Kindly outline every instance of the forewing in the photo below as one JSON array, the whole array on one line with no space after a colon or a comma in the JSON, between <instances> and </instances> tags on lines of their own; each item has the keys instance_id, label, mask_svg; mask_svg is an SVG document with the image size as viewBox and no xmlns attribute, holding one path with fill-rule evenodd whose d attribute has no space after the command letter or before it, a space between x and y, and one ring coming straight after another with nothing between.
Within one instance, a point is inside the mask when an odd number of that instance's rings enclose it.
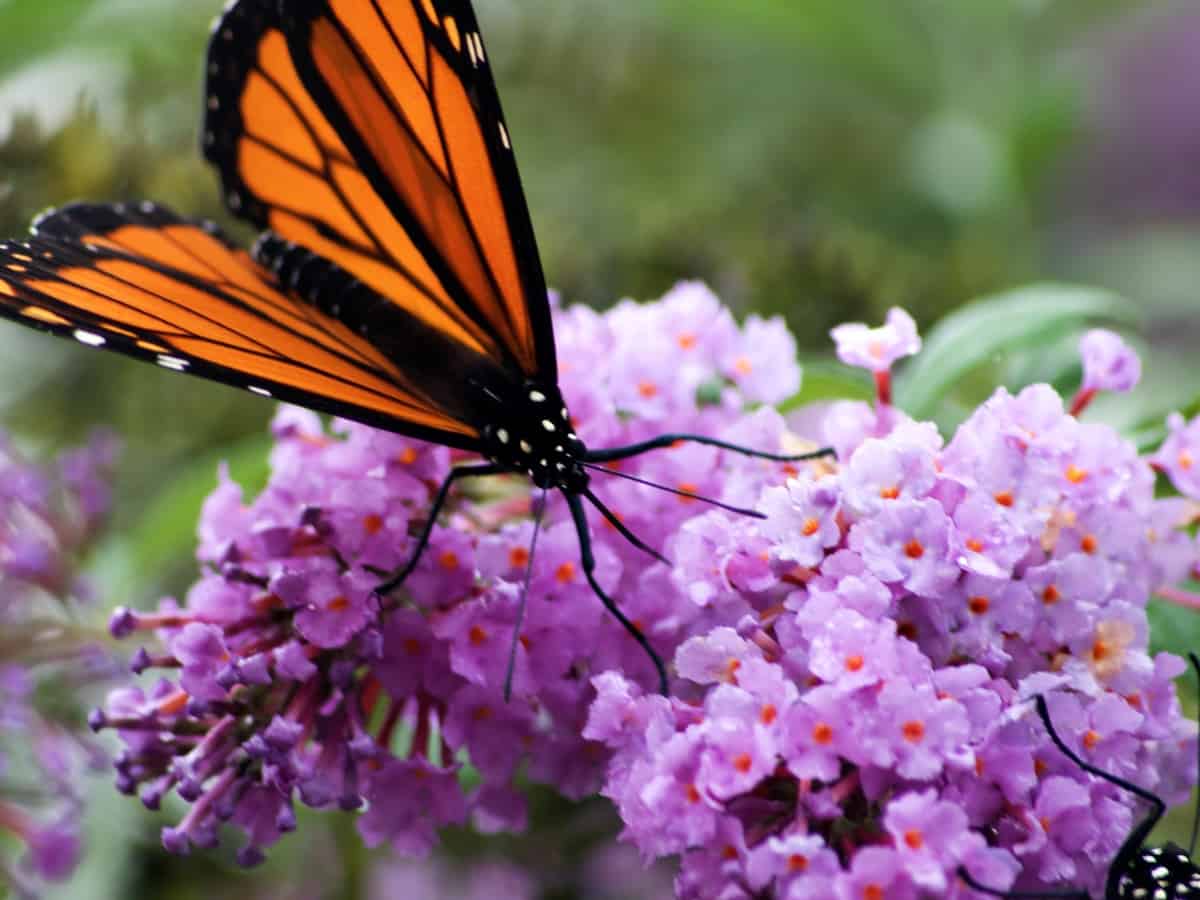
<instances>
[{"instance_id":1,"label":"forewing","mask_svg":"<svg viewBox=\"0 0 1200 900\"><path fill-rule=\"evenodd\" d=\"M266 0L240 0L215 27L209 51L205 153L221 172L228 204L234 212L332 260L414 316L450 334L516 374L552 379L555 375L554 347L544 281L508 135L473 12L468 3L427 0L311 0L282 4Z\"/></svg>"},{"instance_id":2,"label":"forewing","mask_svg":"<svg viewBox=\"0 0 1200 900\"><path fill-rule=\"evenodd\" d=\"M478 433L460 410L433 403L394 361L342 323L275 286L270 273L222 236L213 224L187 221L161 206L146 203L139 206L75 204L39 217L29 241L0 243L0 315L96 347L111 349L178 371L185 371L256 392L394 431L468 449L478 449Z\"/></svg>"}]
</instances>

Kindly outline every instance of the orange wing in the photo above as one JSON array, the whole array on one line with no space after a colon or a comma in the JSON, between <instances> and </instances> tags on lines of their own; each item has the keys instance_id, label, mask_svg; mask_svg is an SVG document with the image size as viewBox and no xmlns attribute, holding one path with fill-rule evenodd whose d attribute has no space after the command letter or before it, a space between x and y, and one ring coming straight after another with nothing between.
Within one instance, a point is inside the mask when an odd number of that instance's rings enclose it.
<instances>
[{"instance_id":1,"label":"orange wing","mask_svg":"<svg viewBox=\"0 0 1200 900\"><path fill-rule=\"evenodd\" d=\"M478 432L469 422L469 411L433 399L364 337L273 283L273 276L220 234L213 224L186 221L163 207L148 203L137 206L75 204L39 217L29 241L0 243L0 315L96 347L106 347L174 370L189 372L276 398L464 449L478 449Z\"/></svg>"},{"instance_id":2,"label":"orange wing","mask_svg":"<svg viewBox=\"0 0 1200 900\"><path fill-rule=\"evenodd\" d=\"M303 0L282 5L274 0L240 0L215 27L209 52L204 152L221 172L228 205L235 213L334 262L413 316L519 376L555 379L554 344L543 276L507 133L470 3L441 0Z\"/></svg>"}]
</instances>

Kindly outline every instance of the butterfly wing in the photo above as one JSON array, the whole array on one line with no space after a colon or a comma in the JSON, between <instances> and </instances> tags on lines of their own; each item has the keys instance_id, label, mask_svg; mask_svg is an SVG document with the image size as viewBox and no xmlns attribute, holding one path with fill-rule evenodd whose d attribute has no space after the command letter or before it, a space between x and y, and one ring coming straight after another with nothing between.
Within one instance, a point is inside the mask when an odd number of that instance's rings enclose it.
<instances>
[{"instance_id":1,"label":"butterfly wing","mask_svg":"<svg viewBox=\"0 0 1200 900\"><path fill-rule=\"evenodd\" d=\"M0 243L0 315L86 344L111 349L178 371L186 371L272 397L452 446L477 451L480 442L467 405L440 391L435 398L389 355L339 320L275 285L272 274L226 239L212 224L185 220L165 208L149 203L138 206L75 204L39 217L29 241ZM486 357L461 356L463 366L492 365Z\"/></svg>"},{"instance_id":2,"label":"butterfly wing","mask_svg":"<svg viewBox=\"0 0 1200 900\"><path fill-rule=\"evenodd\" d=\"M220 171L228 205L237 214L333 261L415 317L494 360L517 377L555 378L554 344L544 280L511 146L473 12L466 0L303 0L282 5L274 0L240 0L215 26L209 50L204 152Z\"/></svg>"}]
</instances>

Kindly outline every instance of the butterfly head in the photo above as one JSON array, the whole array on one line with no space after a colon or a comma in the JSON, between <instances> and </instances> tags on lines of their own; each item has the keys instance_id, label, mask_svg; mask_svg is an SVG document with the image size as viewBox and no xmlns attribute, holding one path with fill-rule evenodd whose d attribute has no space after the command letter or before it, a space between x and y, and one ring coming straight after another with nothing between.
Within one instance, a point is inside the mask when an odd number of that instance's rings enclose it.
<instances>
[{"instance_id":1,"label":"butterfly head","mask_svg":"<svg viewBox=\"0 0 1200 900\"><path fill-rule=\"evenodd\" d=\"M482 428L485 455L495 463L526 474L541 488L559 488L572 493L582 492L589 482L588 474L580 463L586 452L585 446L574 432L570 416L557 386L527 380L521 388L510 392L496 408L491 421Z\"/></svg>"}]
</instances>

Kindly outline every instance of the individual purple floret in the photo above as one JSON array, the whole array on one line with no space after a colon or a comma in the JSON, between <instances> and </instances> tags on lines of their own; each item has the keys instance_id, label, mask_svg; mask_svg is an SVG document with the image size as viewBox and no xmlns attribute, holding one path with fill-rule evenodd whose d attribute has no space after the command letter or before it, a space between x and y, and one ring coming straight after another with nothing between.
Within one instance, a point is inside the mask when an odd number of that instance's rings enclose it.
<instances>
[{"instance_id":1,"label":"individual purple floret","mask_svg":"<svg viewBox=\"0 0 1200 900\"><path fill-rule=\"evenodd\" d=\"M1097 392L1104 391L1123 393L1131 391L1141 379L1141 360L1117 333L1104 329L1092 329L1085 333L1080 341L1079 348L1083 363L1083 379L1079 390L1071 404L1071 414L1077 416L1088 406Z\"/></svg>"}]
</instances>

